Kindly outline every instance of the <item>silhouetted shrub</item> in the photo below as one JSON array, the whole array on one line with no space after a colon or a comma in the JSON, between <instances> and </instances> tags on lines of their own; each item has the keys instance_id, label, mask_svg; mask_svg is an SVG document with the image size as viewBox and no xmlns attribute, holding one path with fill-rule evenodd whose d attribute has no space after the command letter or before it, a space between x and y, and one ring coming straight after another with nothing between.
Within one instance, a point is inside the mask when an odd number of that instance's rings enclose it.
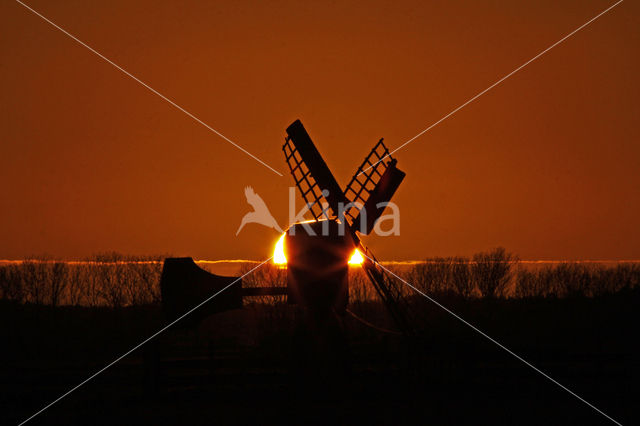
<instances>
[{"instance_id":1,"label":"silhouetted shrub","mask_svg":"<svg viewBox=\"0 0 640 426\"><path fill-rule=\"evenodd\" d=\"M349 268L349 301L353 304L357 304L371 300L377 297L377 292L370 282L363 269L358 267Z\"/></svg>"},{"instance_id":2,"label":"silhouetted shrub","mask_svg":"<svg viewBox=\"0 0 640 426\"><path fill-rule=\"evenodd\" d=\"M24 298L22 283L22 275L20 270L17 265L5 265L0 267L0 299L21 302Z\"/></svg>"},{"instance_id":3,"label":"silhouetted shrub","mask_svg":"<svg viewBox=\"0 0 640 426\"><path fill-rule=\"evenodd\" d=\"M68 284L69 275L67 264L62 262L55 262L50 267L50 272L47 276L46 285L47 289L46 290L48 302L50 306L57 306L62 302L63 294Z\"/></svg>"},{"instance_id":4,"label":"silhouetted shrub","mask_svg":"<svg viewBox=\"0 0 640 426\"><path fill-rule=\"evenodd\" d=\"M286 287L287 283L287 270L277 265L267 262L242 279L243 283L243 287ZM285 296L263 296L254 298L256 301L264 303L272 303L286 301ZM257 266L257 264L251 263L243 263L240 268L240 275L243 275L247 273Z\"/></svg>"},{"instance_id":5,"label":"silhouetted shrub","mask_svg":"<svg viewBox=\"0 0 640 426\"><path fill-rule=\"evenodd\" d=\"M451 260L449 278L450 285L456 290L458 294L464 297L469 297L473 294L474 284L471 279L470 266L468 260L462 257L453 257Z\"/></svg>"},{"instance_id":6,"label":"silhouetted shrub","mask_svg":"<svg viewBox=\"0 0 640 426\"><path fill-rule=\"evenodd\" d=\"M493 298L503 295L511 279L512 263L517 260L512 254L507 252L504 248L500 247L488 252L479 253L473 256L473 261L470 266L472 281L479 290L483 297Z\"/></svg>"},{"instance_id":7,"label":"silhouetted shrub","mask_svg":"<svg viewBox=\"0 0 640 426\"><path fill-rule=\"evenodd\" d=\"M421 290L428 294L441 294L451 289L449 286L449 276L451 269L451 265L449 259L443 258L433 258L425 260L425 263L416 265L410 272L408 281Z\"/></svg>"},{"instance_id":8,"label":"silhouetted shrub","mask_svg":"<svg viewBox=\"0 0 640 426\"><path fill-rule=\"evenodd\" d=\"M528 298L543 297L547 295L540 279L540 275L534 271L520 270L516 276L515 291L515 298Z\"/></svg>"},{"instance_id":9,"label":"silhouetted shrub","mask_svg":"<svg viewBox=\"0 0 640 426\"><path fill-rule=\"evenodd\" d=\"M78 306L85 304L85 301L89 299L88 294L90 290L87 282L86 273L86 269L79 265L74 264L70 264L68 270L68 277L67 290L66 294L67 298L66 302L71 305Z\"/></svg>"},{"instance_id":10,"label":"silhouetted shrub","mask_svg":"<svg viewBox=\"0 0 640 426\"><path fill-rule=\"evenodd\" d=\"M34 260L29 260L22 263L22 287L24 290L24 295L25 301L36 304L44 304L46 296L45 292L47 276L48 272L46 263Z\"/></svg>"}]
</instances>

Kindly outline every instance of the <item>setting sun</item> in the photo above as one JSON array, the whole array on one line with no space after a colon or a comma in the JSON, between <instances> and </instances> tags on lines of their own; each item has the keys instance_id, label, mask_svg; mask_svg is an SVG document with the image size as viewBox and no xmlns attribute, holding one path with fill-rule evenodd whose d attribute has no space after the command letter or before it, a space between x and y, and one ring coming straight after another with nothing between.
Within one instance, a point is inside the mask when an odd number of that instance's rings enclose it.
<instances>
[{"instance_id":1,"label":"setting sun","mask_svg":"<svg viewBox=\"0 0 640 426\"><path fill-rule=\"evenodd\" d=\"M273 263L277 265L286 265L287 261L284 250L284 238L286 233L285 231L279 238L275 245L273 255ZM348 262L349 265L361 265L364 260L364 258L358 249L355 249L354 253L350 258Z\"/></svg>"},{"instance_id":2,"label":"setting sun","mask_svg":"<svg viewBox=\"0 0 640 426\"><path fill-rule=\"evenodd\" d=\"M283 233L277 242L274 249L273 260L274 264L279 265L286 265L287 261L284 251L284 238L287 233Z\"/></svg>"},{"instance_id":3,"label":"setting sun","mask_svg":"<svg viewBox=\"0 0 640 426\"><path fill-rule=\"evenodd\" d=\"M356 249L354 253L351 257L348 262L349 265L361 265L364 260L363 256L362 255L358 249Z\"/></svg>"}]
</instances>

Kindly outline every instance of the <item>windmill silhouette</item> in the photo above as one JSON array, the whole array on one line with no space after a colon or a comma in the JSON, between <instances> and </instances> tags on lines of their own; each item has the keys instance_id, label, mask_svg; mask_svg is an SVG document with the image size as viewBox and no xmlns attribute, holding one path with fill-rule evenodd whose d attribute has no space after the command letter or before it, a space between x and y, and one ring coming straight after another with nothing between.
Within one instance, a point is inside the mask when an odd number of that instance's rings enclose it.
<instances>
[{"instance_id":1,"label":"windmill silhouette","mask_svg":"<svg viewBox=\"0 0 640 426\"><path fill-rule=\"evenodd\" d=\"M400 285L383 269L371 251L362 242L359 234L367 235L372 231L377 220L381 217L383 209L378 209L379 204L385 205L390 200L406 175L396 167L397 162L381 139L364 159L344 191L343 191L305 129L298 119L286 129L288 135L282 148L292 176L315 221L316 226L336 218L343 223L352 242L364 256L362 267L396 324L405 335L413 334L413 313ZM333 249L314 252L303 260L301 279L296 279L295 265L288 266L288 281L289 293L293 295L297 287L308 287L308 272L315 269L308 260L315 260L337 250ZM302 240L296 245L295 237L289 236L287 242L292 252L299 245L304 258L305 250L314 245ZM347 270L343 268L343 279L348 281ZM333 268L315 268L317 272ZM346 297L342 302L341 308L345 308ZM350 206L345 212L341 206ZM362 207L357 207L355 203L359 203ZM346 268L346 259L342 263Z\"/></svg>"},{"instance_id":2,"label":"windmill silhouette","mask_svg":"<svg viewBox=\"0 0 640 426\"><path fill-rule=\"evenodd\" d=\"M248 204L249 204L253 207L254 211L245 214L241 221L241 223L236 233L236 237L244 226L249 223L257 223L267 227L272 228L281 233L282 230L270 212L262 198L255 192L251 186L247 186L245 189L245 196Z\"/></svg>"},{"instance_id":3,"label":"windmill silhouette","mask_svg":"<svg viewBox=\"0 0 640 426\"><path fill-rule=\"evenodd\" d=\"M361 266L401 332L407 336L414 335L414 311L400 284L390 276L363 242L360 236L370 234L381 217L385 206L392 197L406 175L396 167L397 162L381 139L364 159L343 191L299 119L286 128L287 134L282 149L293 179L314 220L291 224L284 237L283 245L287 247L287 286L242 287L242 277L218 276L202 269L190 258L165 258L160 284L163 306L166 317L174 319L209 295L225 291L224 296L218 297L194 317L196 321L213 313L241 308L245 297L286 295L288 302L304 306L314 316L309 326L314 328L314 332L323 333L330 329L315 326L325 320L345 312L348 301L348 261L356 248L363 257ZM283 233L263 199L248 185L245 189L246 200L254 209L243 217L236 236L247 223L257 223ZM237 284L231 290L224 291L233 284Z\"/></svg>"}]
</instances>

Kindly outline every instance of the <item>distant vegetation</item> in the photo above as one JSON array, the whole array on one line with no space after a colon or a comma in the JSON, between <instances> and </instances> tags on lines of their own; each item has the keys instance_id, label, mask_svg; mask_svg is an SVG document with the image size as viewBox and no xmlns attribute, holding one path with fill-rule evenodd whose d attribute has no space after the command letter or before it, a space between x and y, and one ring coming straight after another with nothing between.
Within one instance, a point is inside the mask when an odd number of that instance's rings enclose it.
<instances>
[{"instance_id":1,"label":"distant vegetation","mask_svg":"<svg viewBox=\"0 0 640 426\"><path fill-rule=\"evenodd\" d=\"M610 266L592 263L565 263L532 267L522 264L514 255L501 248L477 254L470 258L460 257L433 258L404 269L397 268L396 272L425 293L436 296L453 296L463 298L553 298L596 297L637 288L640 282L640 263L629 263ZM64 305L121 307L136 305L154 304L160 301L159 282L163 256L127 256L115 253L96 255L82 262L68 262L44 259L32 259L21 262L0 265L0 299L23 303L54 306ZM243 280L245 286L286 286L286 271L268 263ZM352 268L350 275L350 300L355 302L375 299L375 292L360 269ZM255 265L242 265L241 271L245 272ZM274 301L267 296L263 301ZM407 296L413 291L407 287Z\"/></svg>"},{"instance_id":2,"label":"distant vegetation","mask_svg":"<svg viewBox=\"0 0 640 426\"><path fill-rule=\"evenodd\" d=\"M50 306L67 305L96 307L101 306L118 307L160 303L159 281L162 268L162 256L128 256L115 253L103 253L80 262L69 262L52 260L44 258L29 259L22 262L0 265L0 299Z\"/></svg>"},{"instance_id":3,"label":"distant vegetation","mask_svg":"<svg viewBox=\"0 0 640 426\"><path fill-rule=\"evenodd\" d=\"M640 285L640 263L621 263L610 265L595 263L567 262L532 266L519 261L517 257L501 247L491 251L477 254L470 258L453 257L427 259L424 263L418 264L408 273L407 280L420 289L431 294L452 294L468 298L548 298L595 297L636 288Z\"/></svg>"}]
</instances>

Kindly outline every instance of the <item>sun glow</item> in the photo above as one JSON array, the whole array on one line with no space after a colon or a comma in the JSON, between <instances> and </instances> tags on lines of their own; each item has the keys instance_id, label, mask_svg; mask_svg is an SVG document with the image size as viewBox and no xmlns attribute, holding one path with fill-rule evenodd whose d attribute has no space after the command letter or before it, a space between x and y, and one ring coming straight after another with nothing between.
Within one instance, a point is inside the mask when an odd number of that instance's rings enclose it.
<instances>
[{"instance_id":1,"label":"sun glow","mask_svg":"<svg viewBox=\"0 0 640 426\"><path fill-rule=\"evenodd\" d=\"M360 265L363 263L364 259L362 255L358 249L356 249L354 253L351 257L348 262L349 265Z\"/></svg>"},{"instance_id":2,"label":"sun glow","mask_svg":"<svg viewBox=\"0 0 640 426\"><path fill-rule=\"evenodd\" d=\"M284 251L284 239L286 232L278 239L274 249L273 260L274 264L279 265L286 265L287 261Z\"/></svg>"},{"instance_id":3,"label":"sun glow","mask_svg":"<svg viewBox=\"0 0 640 426\"><path fill-rule=\"evenodd\" d=\"M274 248L273 257L273 263L277 265L286 265L287 261L284 250L284 237L286 236L286 232L281 235L281 236L276 243ZM348 262L349 265L361 265L365 259L357 248L354 252L350 258Z\"/></svg>"}]
</instances>

